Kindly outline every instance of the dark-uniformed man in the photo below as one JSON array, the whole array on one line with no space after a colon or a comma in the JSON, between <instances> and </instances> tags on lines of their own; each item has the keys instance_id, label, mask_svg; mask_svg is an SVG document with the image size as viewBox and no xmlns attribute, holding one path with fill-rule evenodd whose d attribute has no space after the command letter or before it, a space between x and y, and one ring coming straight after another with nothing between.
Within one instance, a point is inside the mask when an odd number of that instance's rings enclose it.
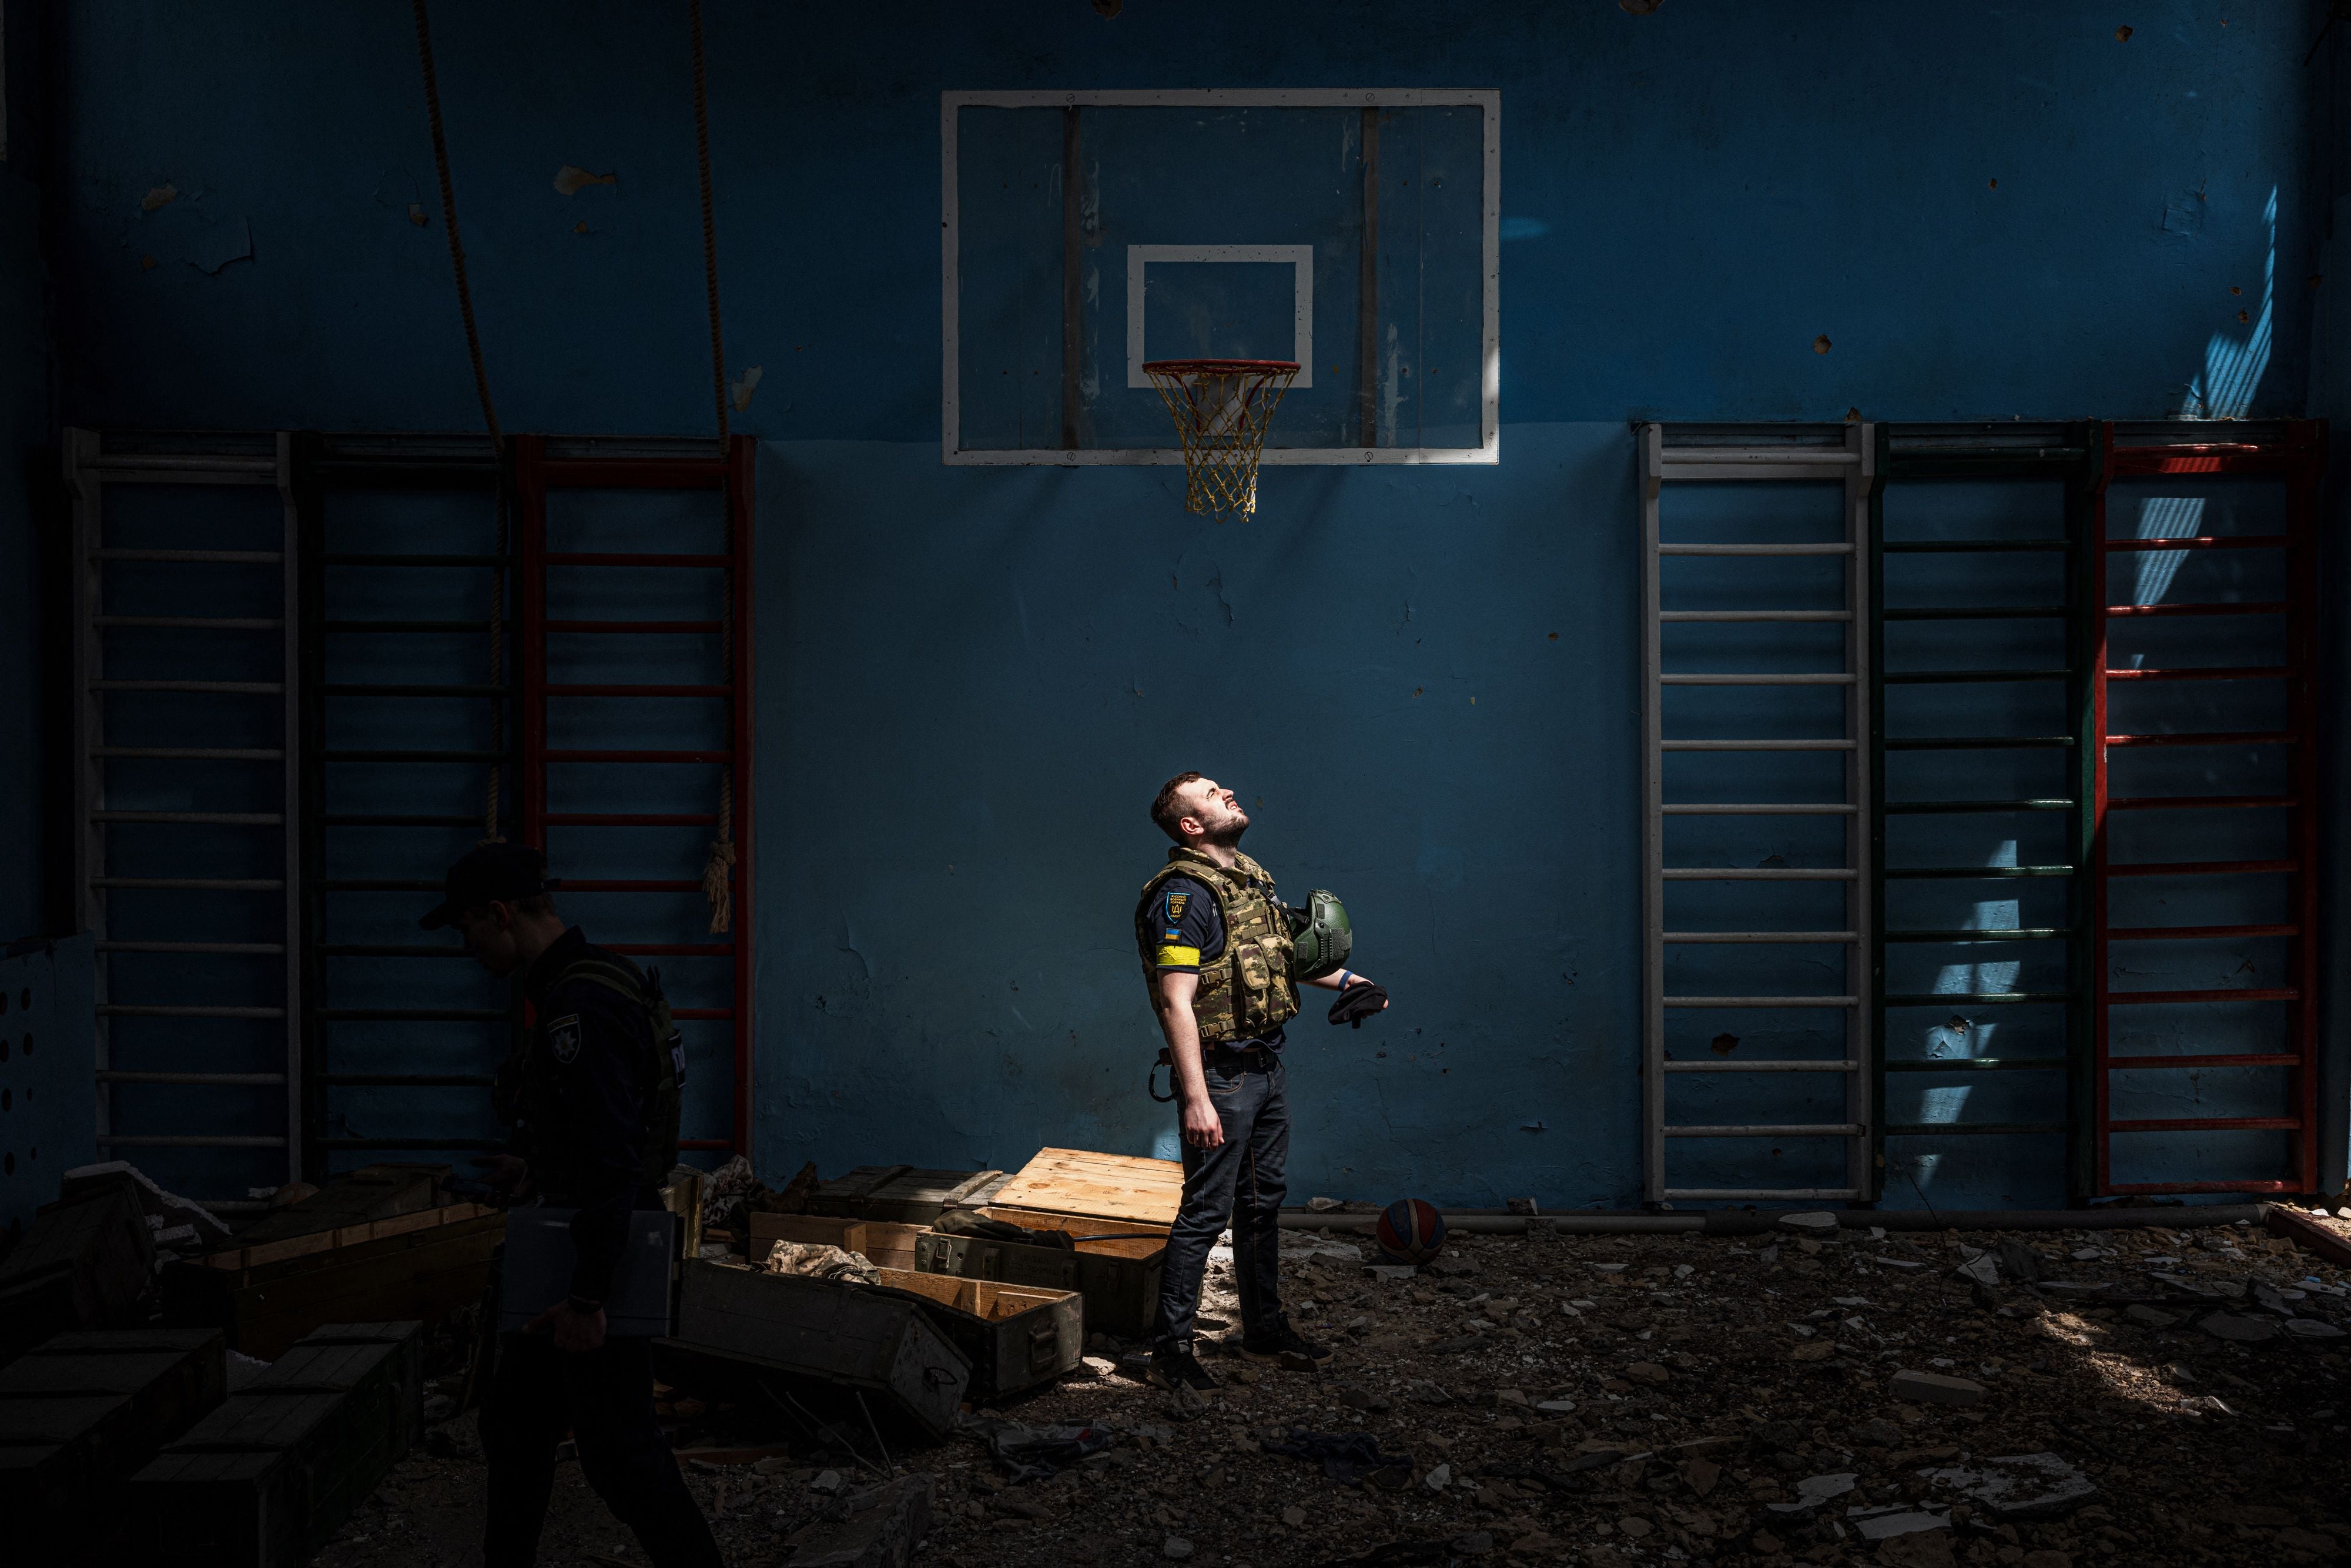
<instances>
[{"instance_id":1,"label":"dark-uniformed man","mask_svg":"<svg viewBox=\"0 0 2351 1568\"><path fill-rule=\"evenodd\" d=\"M562 1437L573 1435L585 1477L616 1517L634 1531L655 1568L716 1568L722 1558L655 1418L647 1339L607 1339L604 1306L633 1209L660 1207L659 1188L676 1159L679 1077L670 1040L656 1039L657 989L625 958L594 946L554 913L543 857L526 847L495 841L475 848L448 871L443 903L419 922L424 928L456 927L469 954L494 976L521 975L534 1020L517 1084L501 1083L499 1113L517 1128L512 1154L490 1159L492 1186L509 1203L535 1200L579 1211L570 1227L577 1261L569 1299L537 1317L524 1333L501 1336L480 1422L488 1475L486 1568L527 1568L534 1563Z\"/></svg>"},{"instance_id":2,"label":"dark-uniformed man","mask_svg":"<svg viewBox=\"0 0 2351 1568\"><path fill-rule=\"evenodd\" d=\"M1231 791L1193 771L1168 780L1151 805L1152 819L1175 842L1166 863L1145 883L1136 913L1136 935L1152 1001L1167 1046L1180 1112L1185 1179L1179 1213L1169 1235L1147 1378L1158 1386L1217 1387L1193 1351L1195 1321L1207 1255L1229 1221L1245 1356L1308 1369L1328 1363L1331 1350L1299 1334L1279 1305L1279 1224L1290 1135L1282 1027L1300 1011L1290 926L1269 873L1238 847L1251 821ZM1360 1022L1388 1006L1384 989L1344 967L1304 983L1341 992L1329 1013L1331 1023Z\"/></svg>"}]
</instances>

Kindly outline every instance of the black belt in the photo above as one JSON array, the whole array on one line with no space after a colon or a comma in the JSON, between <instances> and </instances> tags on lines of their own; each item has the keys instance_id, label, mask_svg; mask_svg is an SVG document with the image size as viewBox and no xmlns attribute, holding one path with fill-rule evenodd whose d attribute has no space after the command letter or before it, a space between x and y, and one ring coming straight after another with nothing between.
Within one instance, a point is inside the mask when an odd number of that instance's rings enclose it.
<instances>
[{"instance_id":1,"label":"black belt","mask_svg":"<svg viewBox=\"0 0 2351 1568\"><path fill-rule=\"evenodd\" d=\"M1256 1058L1259 1060L1250 1065L1270 1066L1277 1056L1276 1049L1260 1043L1241 1044L1237 1042L1204 1042L1201 1049L1204 1058L1222 1057ZM1146 1088L1152 1100L1165 1103L1176 1099L1171 1057L1167 1048L1163 1046L1153 1067L1147 1074ZM1171 1068L1170 1092L1164 1096L1158 1093L1156 1086L1156 1070L1164 1065Z\"/></svg>"}]
</instances>

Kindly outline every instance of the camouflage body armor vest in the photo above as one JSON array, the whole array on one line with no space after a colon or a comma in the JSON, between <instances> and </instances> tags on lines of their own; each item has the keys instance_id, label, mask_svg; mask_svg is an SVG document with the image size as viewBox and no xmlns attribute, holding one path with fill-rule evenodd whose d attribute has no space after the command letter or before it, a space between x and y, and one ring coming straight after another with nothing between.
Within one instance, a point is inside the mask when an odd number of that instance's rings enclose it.
<instances>
[{"instance_id":1,"label":"camouflage body armor vest","mask_svg":"<svg viewBox=\"0 0 2351 1568\"><path fill-rule=\"evenodd\" d=\"M1225 869L1199 851L1178 846L1170 850L1169 861L1144 885L1135 914L1138 944L1145 954L1162 945L1158 893L1169 877L1185 876L1209 888L1217 899L1225 931L1225 951L1216 961L1202 963L1192 1009L1203 1044L1265 1036L1299 1013L1300 1004L1291 976L1293 940L1269 874L1249 856L1237 853L1235 866ZM1145 980L1156 1002L1155 969L1145 960Z\"/></svg>"},{"instance_id":2,"label":"camouflage body armor vest","mask_svg":"<svg viewBox=\"0 0 2351 1568\"><path fill-rule=\"evenodd\" d=\"M645 1112L645 1145L638 1181L641 1189L663 1187L677 1163L684 1061L682 1036L662 988L658 971L643 972L622 956L594 948L556 975L547 992L578 981L611 990L643 1011L649 1027L643 1042L650 1054L651 1084ZM547 1019L542 1017L534 1031L528 1061L532 1072L551 1072L544 1035ZM546 1186L552 1191L565 1191L572 1185L569 1170L551 1170ZM525 1103L537 1096L526 1086Z\"/></svg>"}]
</instances>

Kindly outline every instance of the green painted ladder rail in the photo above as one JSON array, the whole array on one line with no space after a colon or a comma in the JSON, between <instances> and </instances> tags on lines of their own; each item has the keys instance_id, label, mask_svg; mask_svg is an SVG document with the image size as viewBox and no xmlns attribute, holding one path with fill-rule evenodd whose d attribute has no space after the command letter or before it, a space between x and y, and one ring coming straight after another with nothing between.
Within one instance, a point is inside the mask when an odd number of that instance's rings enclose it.
<instances>
[{"instance_id":1,"label":"green painted ladder rail","mask_svg":"<svg viewBox=\"0 0 2351 1568\"><path fill-rule=\"evenodd\" d=\"M2091 1033L2086 881L2091 831L2087 637L2083 590L2095 570L2093 526L2104 442L2096 423L2011 423L1879 424L1868 527L1871 624L1870 837L1879 874L1871 886L1874 1101L1880 1107L1872 1165L1875 1197L1887 1184L1887 1138L2055 1134L2065 1138L2065 1189L2079 1200L2092 1182L2087 1093ZM2058 482L2064 500L2059 532L1986 537L1934 536L1886 524L1886 488L1938 483ZM2065 822L2062 859L2043 863L1896 864L1886 844L1890 819L1955 819L2062 813ZM1890 1074L1973 1075L1989 1071L2063 1076L2063 1118L2022 1121L1893 1122L1887 1110ZM2064 754L2064 793L1971 799L1888 790L1889 760L1903 754L1991 757L2052 749ZM1928 927L1894 925L1886 910L1889 883L1930 883L1948 890L2021 882L2064 884L2064 911L2053 923ZM1933 1009L1970 1019L1981 1009L2062 1007L2063 1052L1938 1058L1917 1055L1894 1031ZM2061 988L1890 990L1887 979L1888 948L1949 950L1949 967L1972 970L1971 948L2062 944L2064 980ZM1957 558L2055 559L2062 581L2017 603L1930 603L1899 569L1889 591L1888 558ZM2064 662L2054 667L2002 663L1985 668L1921 665L1905 647L1904 629L1934 623L2009 628L2056 622L2063 627ZM2064 685L2064 727L1959 736L1934 720L1935 696L1950 686Z\"/></svg>"}]
</instances>

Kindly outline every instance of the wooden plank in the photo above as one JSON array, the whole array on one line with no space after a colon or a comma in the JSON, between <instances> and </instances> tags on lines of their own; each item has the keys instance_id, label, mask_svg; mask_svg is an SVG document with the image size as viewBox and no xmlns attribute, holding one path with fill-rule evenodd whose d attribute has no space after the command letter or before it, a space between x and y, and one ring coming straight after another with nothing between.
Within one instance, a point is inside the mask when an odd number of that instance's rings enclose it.
<instances>
[{"instance_id":1,"label":"wooden plank","mask_svg":"<svg viewBox=\"0 0 2351 1568\"><path fill-rule=\"evenodd\" d=\"M1171 1226L1180 1207L1183 1176L1181 1163L1069 1149L1048 1148L1041 1151L998 1191L994 1207L1020 1208Z\"/></svg>"},{"instance_id":2,"label":"wooden plank","mask_svg":"<svg viewBox=\"0 0 2351 1568\"><path fill-rule=\"evenodd\" d=\"M207 1255L201 1260L205 1266L232 1270L261 1268L377 1240L474 1219L497 1212L488 1206L468 1201L400 1213L396 1215L319 1229L279 1240L225 1249Z\"/></svg>"},{"instance_id":3,"label":"wooden plank","mask_svg":"<svg viewBox=\"0 0 2351 1568\"><path fill-rule=\"evenodd\" d=\"M874 1221L927 1226L935 1222L944 1211L961 1203L970 1195L1004 1174L993 1171L966 1172L913 1170L904 1174L881 1186L865 1199L861 1211L864 1218Z\"/></svg>"},{"instance_id":4,"label":"wooden plank","mask_svg":"<svg viewBox=\"0 0 2351 1568\"><path fill-rule=\"evenodd\" d=\"M924 1271L1081 1292L1088 1330L1131 1336L1150 1332L1164 1270L1165 1230L1160 1227L1124 1227L1090 1218L991 1208L982 1211L987 1218L1008 1219L1029 1228L1075 1231L1079 1238L1073 1249L934 1232L917 1243L917 1268ZM1103 1228L1134 1231L1124 1236L1102 1236Z\"/></svg>"}]
</instances>

